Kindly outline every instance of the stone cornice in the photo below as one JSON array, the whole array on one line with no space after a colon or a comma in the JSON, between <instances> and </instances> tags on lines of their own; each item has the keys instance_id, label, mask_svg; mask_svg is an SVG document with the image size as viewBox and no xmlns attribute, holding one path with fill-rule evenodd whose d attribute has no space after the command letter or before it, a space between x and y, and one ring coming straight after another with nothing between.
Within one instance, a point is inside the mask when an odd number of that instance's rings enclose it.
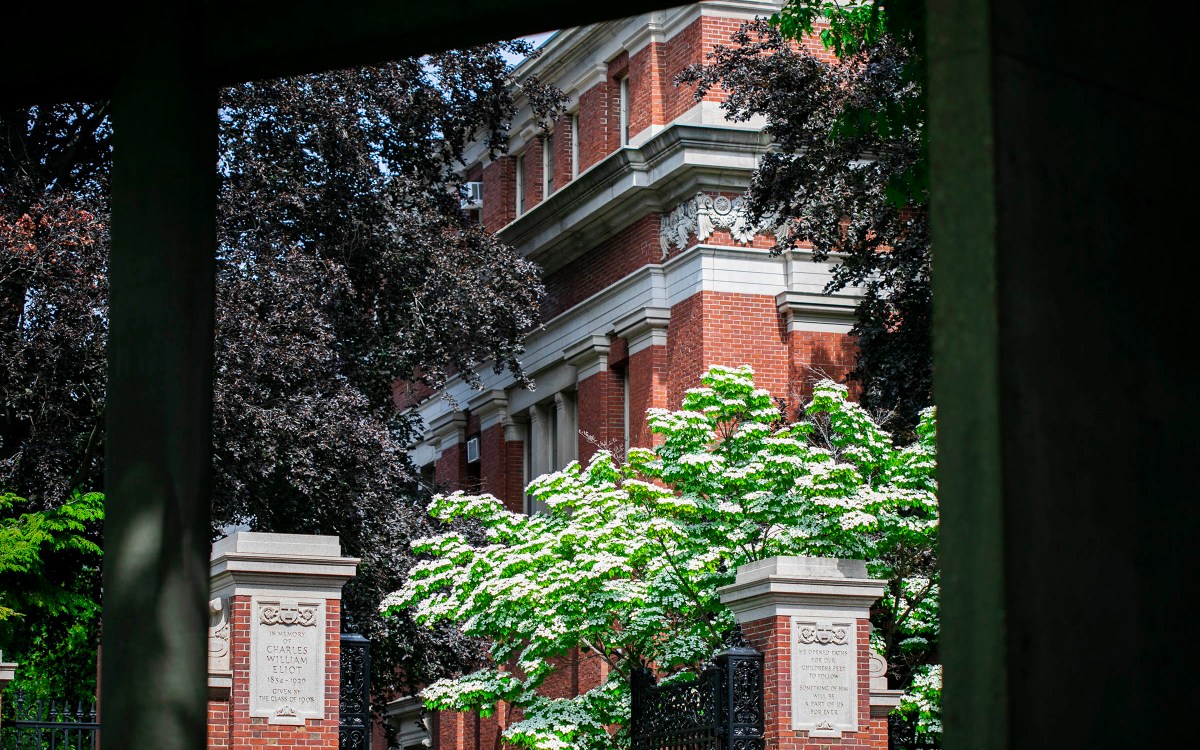
<instances>
[{"instance_id":1,"label":"stone cornice","mask_svg":"<svg viewBox=\"0 0 1200 750\"><path fill-rule=\"evenodd\" d=\"M550 272L566 265L602 241L649 214L673 209L682 201L705 189L714 192L745 189L759 157L769 146L770 138L759 131L735 127L674 123L639 147L623 147L586 171L499 231L498 237Z\"/></svg>"},{"instance_id":2,"label":"stone cornice","mask_svg":"<svg viewBox=\"0 0 1200 750\"><path fill-rule=\"evenodd\" d=\"M309 595L340 600L342 585L355 575L359 558L341 556L337 537L247 532L236 532L213 544L210 562L210 589L214 598L279 590L302 591Z\"/></svg>"},{"instance_id":3,"label":"stone cornice","mask_svg":"<svg viewBox=\"0 0 1200 750\"><path fill-rule=\"evenodd\" d=\"M731 610L739 622L750 622L767 617L788 616L816 608L841 612L865 618L870 608L884 593L886 586L884 581L868 578L864 563L860 560L840 560L798 557L777 557L740 566L734 583L717 589L722 603Z\"/></svg>"}]
</instances>

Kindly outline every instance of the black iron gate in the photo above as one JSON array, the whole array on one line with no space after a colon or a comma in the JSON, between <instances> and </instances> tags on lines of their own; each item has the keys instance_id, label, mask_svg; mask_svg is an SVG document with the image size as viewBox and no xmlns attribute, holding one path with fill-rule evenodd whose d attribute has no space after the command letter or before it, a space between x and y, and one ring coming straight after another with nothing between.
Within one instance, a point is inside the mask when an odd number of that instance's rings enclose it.
<instances>
[{"instance_id":1,"label":"black iron gate","mask_svg":"<svg viewBox=\"0 0 1200 750\"><path fill-rule=\"evenodd\" d=\"M714 656L712 665L704 668L695 680L660 686L652 673L644 669L636 669L631 676L631 728L632 750L764 750L763 655L745 643L738 630L729 646Z\"/></svg>"},{"instance_id":2,"label":"black iron gate","mask_svg":"<svg viewBox=\"0 0 1200 750\"><path fill-rule=\"evenodd\" d=\"M339 750L369 750L371 728L370 719L370 641L358 634L342 634L340 642L341 647L340 666L340 691Z\"/></svg>"},{"instance_id":3,"label":"black iron gate","mask_svg":"<svg viewBox=\"0 0 1200 750\"><path fill-rule=\"evenodd\" d=\"M99 725L94 703L45 700L30 700L19 690L14 700L5 702L6 716L0 729L0 750L94 750L98 747Z\"/></svg>"}]
</instances>

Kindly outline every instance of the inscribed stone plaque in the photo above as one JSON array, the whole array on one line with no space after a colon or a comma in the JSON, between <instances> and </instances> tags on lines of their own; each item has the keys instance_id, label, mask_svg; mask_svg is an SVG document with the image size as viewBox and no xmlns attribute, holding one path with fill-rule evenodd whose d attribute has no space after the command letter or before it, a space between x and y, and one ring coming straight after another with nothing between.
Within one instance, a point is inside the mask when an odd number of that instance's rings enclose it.
<instances>
[{"instance_id":1,"label":"inscribed stone plaque","mask_svg":"<svg viewBox=\"0 0 1200 750\"><path fill-rule=\"evenodd\" d=\"M323 719L325 715L325 642L326 617L324 600L315 600L254 597L252 609L250 648L250 715L268 717L268 723L302 725L307 718Z\"/></svg>"},{"instance_id":2,"label":"inscribed stone plaque","mask_svg":"<svg viewBox=\"0 0 1200 750\"><path fill-rule=\"evenodd\" d=\"M812 736L839 737L843 731L858 731L857 644L854 619L799 618L793 618L792 627L791 683L792 729L808 731Z\"/></svg>"}]
</instances>

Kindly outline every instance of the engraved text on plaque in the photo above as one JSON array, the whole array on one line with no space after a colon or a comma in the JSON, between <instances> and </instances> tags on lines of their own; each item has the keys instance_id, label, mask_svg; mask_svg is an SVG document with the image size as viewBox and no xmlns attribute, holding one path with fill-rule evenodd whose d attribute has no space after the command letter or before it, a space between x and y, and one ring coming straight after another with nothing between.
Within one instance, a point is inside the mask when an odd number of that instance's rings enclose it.
<instances>
[{"instance_id":1,"label":"engraved text on plaque","mask_svg":"<svg viewBox=\"0 0 1200 750\"><path fill-rule=\"evenodd\" d=\"M250 692L250 716L267 716L268 723L302 725L307 718L325 718L325 605L323 600L275 599L254 597L251 615Z\"/></svg>"},{"instance_id":2,"label":"engraved text on plaque","mask_svg":"<svg viewBox=\"0 0 1200 750\"><path fill-rule=\"evenodd\" d=\"M792 729L809 731L813 736L840 736L843 731L858 731L858 702L855 622L851 619L822 619L797 617L792 620L791 686Z\"/></svg>"}]
</instances>

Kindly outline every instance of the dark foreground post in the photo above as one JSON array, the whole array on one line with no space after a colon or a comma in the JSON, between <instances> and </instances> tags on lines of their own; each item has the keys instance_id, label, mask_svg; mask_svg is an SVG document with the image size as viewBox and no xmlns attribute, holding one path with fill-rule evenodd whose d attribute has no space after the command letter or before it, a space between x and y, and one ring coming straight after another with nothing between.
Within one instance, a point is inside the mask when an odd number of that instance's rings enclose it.
<instances>
[{"instance_id":1,"label":"dark foreground post","mask_svg":"<svg viewBox=\"0 0 1200 750\"><path fill-rule=\"evenodd\" d=\"M215 228L216 91L195 68L200 57L189 48L187 30L169 18L173 8L146 5L124 41L122 75L113 97L114 146L108 395L103 653L102 678L103 693L103 749L201 750L205 742L206 668L211 442L211 401Z\"/></svg>"}]
</instances>

